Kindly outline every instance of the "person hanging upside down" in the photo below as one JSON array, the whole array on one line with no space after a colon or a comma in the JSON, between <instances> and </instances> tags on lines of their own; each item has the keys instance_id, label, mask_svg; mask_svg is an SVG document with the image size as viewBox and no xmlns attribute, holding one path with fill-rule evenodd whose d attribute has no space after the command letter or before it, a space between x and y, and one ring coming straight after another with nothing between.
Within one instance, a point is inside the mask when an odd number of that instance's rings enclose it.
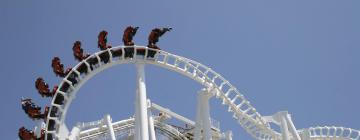
<instances>
[{"instance_id":1,"label":"person hanging upside down","mask_svg":"<svg viewBox=\"0 0 360 140\"><path fill-rule=\"evenodd\" d=\"M160 37L167 32L172 30L172 28L166 28L158 29L160 28L156 28L152 30L148 37L148 47L151 48L160 50L160 49L156 44L159 40ZM149 51L149 57L154 57L154 56L156 52L154 51Z\"/></svg>"},{"instance_id":2,"label":"person hanging upside down","mask_svg":"<svg viewBox=\"0 0 360 140\"><path fill-rule=\"evenodd\" d=\"M91 55L87 54L84 54L83 49L81 47L81 43L80 41L76 41L76 43L75 41L72 50L73 48L73 54L75 59L79 61L83 61L81 60L85 59Z\"/></svg>"},{"instance_id":3,"label":"person hanging upside down","mask_svg":"<svg viewBox=\"0 0 360 140\"><path fill-rule=\"evenodd\" d=\"M19 130L18 135L20 139L21 140L36 140L37 138L34 132L25 128L26 127L21 127Z\"/></svg>"},{"instance_id":4,"label":"person hanging upside down","mask_svg":"<svg viewBox=\"0 0 360 140\"><path fill-rule=\"evenodd\" d=\"M123 42L125 46L133 46L135 45L133 41L133 37L134 37L139 27L135 27L129 26L124 30L123 38ZM132 47L126 47L124 48L125 54L125 58L130 58L128 57L132 58L134 53L134 48Z\"/></svg>"},{"instance_id":5,"label":"person hanging upside down","mask_svg":"<svg viewBox=\"0 0 360 140\"><path fill-rule=\"evenodd\" d=\"M45 109L44 113L41 113L41 107L40 107L36 105L31 101L33 100L29 98L27 99L23 99L21 100L22 108L27 115L32 119L45 119L48 113L49 109L49 107L45 107Z\"/></svg>"},{"instance_id":6,"label":"person hanging upside down","mask_svg":"<svg viewBox=\"0 0 360 140\"><path fill-rule=\"evenodd\" d=\"M63 64L61 64L61 61L59 57L54 57L52 61L52 64L53 72L57 75L55 76L64 77L71 71L71 68L68 68L65 72Z\"/></svg>"},{"instance_id":7,"label":"person hanging upside down","mask_svg":"<svg viewBox=\"0 0 360 140\"><path fill-rule=\"evenodd\" d=\"M105 50L109 48L111 48L111 46L107 44L107 36L108 32L104 30L100 32L98 36L98 48L100 48L100 50Z\"/></svg>"},{"instance_id":8,"label":"person hanging upside down","mask_svg":"<svg viewBox=\"0 0 360 140\"><path fill-rule=\"evenodd\" d=\"M22 140L44 140L45 138L45 130L43 129L41 129L41 133L39 139L36 135L32 130L29 130L24 127L21 127L19 130L18 135L19 139Z\"/></svg>"},{"instance_id":9,"label":"person hanging upside down","mask_svg":"<svg viewBox=\"0 0 360 140\"><path fill-rule=\"evenodd\" d=\"M108 35L107 31L104 30L100 32L98 36L98 46L100 49L101 50L105 50L111 48L111 46L107 44L107 33ZM106 53L103 53L99 55L101 59L104 63L108 63L110 55L109 57L109 54L105 52Z\"/></svg>"},{"instance_id":10,"label":"person hanging upside down","mask_svg":"<svg viewBox=\"0 0 360 140\"><path fill-rule=\"evenodd\" d=\"M135 27L129 26L124 30L123 38L123 42L125 46L132 46L134 45L133 38L135 35L139 27Z\"/></svg>"},{"instance_id":11,"label":"person hanging upside down","mask_svg":"<svg viewBox=\"0 0 360 140\"><path fill-rule=\"evenodd\" d=\"M51 90L53 91L50 91L48 84L44 81L42 77L38 77L35 82L35 86L38 91L38 92L42 97L46 96L44 97L53 97L55 93L58 88L58 86L53 86L55 87Z\"/></svg>"}]
</instances>

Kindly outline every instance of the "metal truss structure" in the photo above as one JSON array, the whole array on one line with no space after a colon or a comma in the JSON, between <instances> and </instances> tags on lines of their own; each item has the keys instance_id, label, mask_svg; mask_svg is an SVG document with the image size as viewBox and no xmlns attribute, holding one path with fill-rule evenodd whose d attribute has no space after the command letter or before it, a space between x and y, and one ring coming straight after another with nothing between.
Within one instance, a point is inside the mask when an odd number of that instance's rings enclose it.
<instances>
[{"instance_id":1,"label":"metal truss structure","mask_svg":"<svg viewBox=\"0 0 360 140\"><path fill-rule=\"evenodd\" d=\"M64 77L54 95L51 104L45 123L45 139L49 140L56 139L62 140L69 139L95 139L104 138L115 140L117 136L127 135L129 139L144 140L156 140L155 131L160 132L175 139L193 139L198 140L203 139L207 140L214 139L231 139L231 132L223 133L212 124L210 117L210 108L208 102L210 98L214 97L222 102L228 109L235 121L239 123L254 139L263 140L310 140L325 139L358 140L360 137L360 131L348 128L331 126L319 127L313 127L305 129L297 129L293 123L290 115L285 111L279 112L269 116L261 116L245 97L228 81L210 68L202 64L187 58L175 55L161 50L140 46L119 46L96 52L80 62ZM112 123L111 117L107 115L101 120L94 122L79 124L69 131L65 123L67 112L79 89L91 78L102 71L109 68L121 64L135 64L137 71L136 110L135 117L117 122ZM192 79L205 87L198 92L197 118L195 122L151 102L146 96L146 90L144 65L153 65L173 71ZM187 130L177 128L165 123L167 116L171 116L183 122L193 128ZM278 132L271 128L270 122L280 126L282 131ZM152 114L152 110L157 110L163 114L156 116ZM132 50L132 55L126 57L126 50ZM114 52L120 51L124 53L115 55ZM96 60L97 63L90 63L91 60ZM81 67L86 68L85 71L80 71ZM105 61L103 55L107 56ZM156 54L151 57L150 54Z\"/></svg>"}]
</instances>

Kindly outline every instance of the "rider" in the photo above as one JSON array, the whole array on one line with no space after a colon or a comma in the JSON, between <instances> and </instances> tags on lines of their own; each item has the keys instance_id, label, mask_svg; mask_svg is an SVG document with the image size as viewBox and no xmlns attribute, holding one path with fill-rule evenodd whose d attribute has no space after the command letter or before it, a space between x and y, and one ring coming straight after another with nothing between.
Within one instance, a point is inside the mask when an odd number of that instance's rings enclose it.
<instances>
[{"instance_id":1,"label":"rider","mask_svg":"<svg viewBox=\"0 0 360 140\"><path fill-rule=\"evenodd\" d=\"M125 46L134 46L133 38L135 35L139 27L135 27L129 26L124 30L123 38L123 42ZM128 57L133 57L134 52L134 48L132 47L126 47L124 48L125 54L126 59Z\"/></svg>"},{"instance_id":2,"label":"rider","mask_svg":"<svg viewBox=\"0 0 360 140\"><path fill-rule=\"evenodd\" d=\"M54 86L51 92L50 92L48 84L44 81L42 77L38 77L35 82L35 86L38 91L38 92L42 97L46 96L44 97L53 97L58 87L59 86Z\"/></svg>"},{"instance_id":3,"label":"rider","mask_svg":"<svg viewBox=\"0 0 360 140\"><path fill-rule=\"evenodd\" d=\"M172 30L172 28L166 28L158 29L160 28L156 28L154 29L153 29L149 35L148 40L148 47L152 48L150 47L152 47L156 49L161 49L157 47L156 44L159 40L160 37L165 33Z\"/></svg>"},{"instance_id":4,"label":"rider","mask_svg":"<svg viewBox=\"0 0 360 140\"><path fill-rule=\"evenodd\" d=\"M18 135L20 139L21 140L34 140L38 139L36 138L36 134L34 134L34 132L30 130L28 130L24 127L21 127L19 130Z\"/></svg>"},{"instance_id":5,"label":"rider","mask_svg":"<svg viewBox=\"0 0 360 140\"><path fill-rule=\"evenodd\" d=\"M83 49L81 47L81 43L80 41L76 41L76 43L75 41L72 50L73 48L73 54L76 60L77 59L79 61L83 61L81 60L85 59L90 56L89 54L85 54L83 53Z\"/></svg>"},{"instance_id":6,"label":"rider","mask_svg":"<svg viewBox=\"0 0 360 140\"><path fill-rule=\"evenodd\" d=\"M65 72L64 69L63 63L62 65L59 57L54 57L52 61L52 64L53 72L57 75L55 76L64 77L71 71L71 68L68 68Z\"/></svg>"},{"instance_id":7,"label":"rider","mask_svg":"<svg viewBox=\"0 0 360 140\"><path fill-rule=\"evenodd\" d=\"M105 50L109 48L111 48L111 46L107 44L107 36L108 32L104 30L100 32L98 36L98 48L100 48L100 50Z\"/></svg>"},{"instance_id":8,"label":"rider","mask_svg":"<svg viewBox=\"0 0 360 140\"><path fill-rule=\"evenodd\" d=\"M31 130L26 129L25 127L21 127L19 130L18 135L19 139L22 140L44 140L45 138L45 130L43 129L41 129L40 136L41 137L37 138L36 134Z\"/></svg>"},{"instance_id":9,"label":"rider","mask_svg":"<svg viewBox=\"0 0 360 140\"><path fill-rule=\"evenodd\" d=\"M133 38L135 35L139 27L135 27L129 26L124 30L123 38L123 42L125 46L132 46L134 45Z\"/></svg>"},{"instance_id":10,"label":"rider","mask_svg":"<svg viewBox=\"0 0 360 140\"><path fill-rule=\"evenodd\" d=\"M41 113L41 107L40 107L36 105L31 101L33 100L29 98L27 99L21 99L22 108L27 115L32 119L45 119L47 116L49 109L50 108L46 106L44 112L45 113Z\"/></svg>"},{"instance_id":11,"label":"rider","mask_svg":"<svg viewBox=\"0 0 360 140\"><path fill-rule=\"evenodd\" d=\"M167 32L172 30L172 28L166 28L158 29L160 28L156 28L154 29L153 29L149 35L148 40L148 47L151 48L160 50L160 49L156 44L159 40L160 37ZM155 53L155 51L149 51L149 55L150 57L154 57Z\"/></svg>"}]
</instances>

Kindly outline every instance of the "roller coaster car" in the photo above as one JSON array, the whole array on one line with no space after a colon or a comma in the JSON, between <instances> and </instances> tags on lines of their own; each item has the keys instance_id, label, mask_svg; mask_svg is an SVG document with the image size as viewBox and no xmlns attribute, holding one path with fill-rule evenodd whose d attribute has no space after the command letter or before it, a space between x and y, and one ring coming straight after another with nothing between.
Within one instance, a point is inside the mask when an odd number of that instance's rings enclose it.
<instances>
[{"instance_id":1,"label":"roller coaster car","mask_svg":"<svg viewBox=\"0 0 360 140\"><path fill-rule=\"evenodd\" d=\"M90 56L89 54L85 54L83 53L83 49L81 47L81 43L80 41L76 41L73 46L73 54L76 60L81 61L84 59L85 59Z\"/></svg>"},{"instance_id":2,"label":"roller coaster car","mask_svg":"<svg viewBox=\"0 0 360 140\"><path fill-rule=\"evenodd\" d=\"M125 54L125 58L133 58L134 52L134 47L126 47L124 48Z\"/></svg>"},{"instance_id":3,"label":"roller coaster car","mask_svg":"<svg viewBox=\"0 0 360 140\"><path fill-rule=\"evenodd\" d=\"M77 77L79 76L74 72L72 72L72 74L71 72L67 78L67 80L69 80L72 84L73 86L77 84L78 82Z\"/></svg>"},{"instance_id":4,"label":"roller coaster car","mask_svg":"<svg viewBox=\"0 0 360 140\"><path fill-rule=\"evenodd\" d=\"M122 49L121 48L116 50L111 50L113 58L114 57L118 57L122 55Z\"/></svg>"},{"instance_id":5,"label":"roller coaster car","mask_svg":"<svg viewBox=\"0 0 360 140\"><path fill-rule=\"evenodd\" d=\"M65 72L64 69L63 63L62 65L59 57L54 57L52 61L52 64L53 72L57 75L55 76L64 77L71 71L71 68L68 68Z\"/></svg>"},{"instance_id":6,"label":"roller coaster car","mask_svg":"<svg viewBox=\"0 0 360 140\"><path fill-rule=\"evenodd\" d=\"M99 61L98 60L96 57L97 56L93 56L89 58L85 61L90 64L90 69L93 70L93 67L98 64Z\"/></svg>"},{"instance_id":7,"label":"roller coaster car","mask_svg":"<svg viewBox=\"0 0 360 140\"><path fill-rule=\"evenodd\" d=\"M35 83L35 86L38 91L38 92L42 97L46 96L44 97L53 97L53 96L55 93L58 87L59 86L54 86L53 90L50 92L48 84L44 82L44 80L41 77L37 78L37 79Z\"/></svg>"},{"instance_id":8,"label":"roller coaster car","mask_svg":"<svg viewBox=\"0 0 360 140\"><path fill-rule=\"evenodd\" d=\"M156 52L157 51L151 50L148 51L148 56L146 57L150 57L153 58L155 56ZM148 45L148 48L151 48L157 50L162 50L158 47L156 46L158 45Z\"/></svg>"},{"instance_id":9,"label":"roller coaster car","mask_svg":"<svg viewBox=\"0 0 360 140\"><path fill-rule=\"evenodd\" d=\"M77 69L81 74L86 73L88 73L87 66L85 63L82 63Z\"/></svg>"},{"instance_id":10,"label":"roller coaster car","mask_svg":"<svg viewBox=\"0 0 360 140\"><path fill-rule=\"evenodd\" d=\"M109 55L108 51L104 51L106 52L101 52L103 53L99 54L99 56L102 62L107 63L109 62L110 55Z\"/></svg>"},{"instance_id":11,"label":"roller coaster car","mask_svg":"<svg viewBox=\"0 0 360 140\"><path fill-rule=\"evenodd\" d=\"M45 119L47 115L49 108L50 107L45 107L45 110L43 114L41 112L41 107L38 106L33 103L31 99L23 99L21 100L22 108L29 117L33 119Z\"/></svg>"},{"instance_id":12,"label":"roller coaster car","mask_svg":"<svg viewBox=\"0 0 360 140\"><path fill-rule=\"evenodd\" d=\"M98 36L98 48L100 48L100 50L105 50L107 49L112 47L109 45L107 45L107 33L108 35L107 31L104 30L100 32Z\"/></svg>"}]
</instances>

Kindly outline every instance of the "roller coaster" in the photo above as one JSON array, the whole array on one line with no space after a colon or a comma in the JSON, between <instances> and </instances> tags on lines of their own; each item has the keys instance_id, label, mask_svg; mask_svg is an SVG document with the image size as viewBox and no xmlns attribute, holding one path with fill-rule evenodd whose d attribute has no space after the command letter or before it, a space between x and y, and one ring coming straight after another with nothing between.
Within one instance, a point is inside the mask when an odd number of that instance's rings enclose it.
<instances>
[{"instance_id":1,"label":"roller coaster","mask_svg":"<svg viewBox=\"0 0 360 140\"><path fill-rule=\"evenodd\" d=\"M344 140L360 140L360 131L355 129L332 126L319 126L302 129L297 129L292 121L291 116L287 111L281 111L269 116L262 116L250 103L241 92L226 79L212 69L196 61L161 50L156 45L157 40L153 43L149 35L149 46L137 46L132 41L132 36L135 35L137 28L130 30L125 30L123 39L125 46L112 47L108 45L105 32L99 34L99 44L100 51L92 54L83 54L80 42L75 42L73 48L74 56L79 62L75 67L64 70L59 58L54 58L52 62L54 71L57 76L63 78L59 85L54 87L52 91L49 90L48 86L42 78L36 80L36 87L41 96L53 98L49 107L45 107L44 113L41 113L41 107L35 105L31 99L22 99L22 105L27 115L38 123L34 130L28 130L23 127L19 129L19 138L23 140L73 140L124 139L147 140L165 139L186 140L232 140L232 131L223 132L219 127L219 123L211 118L210 114L209 99L214 98L221 101L224 106L228 109L229 115L250 135L255 139L262 140L317 140L321 139ZM91 122L80 122L70 130L65 123L67 112L78 91L89 79L106 69L123 64L131 64L135 65L137 73L137 83L135 107L135 114L127 119L113 122L110 115L106 114L101 119ZM145 65L152 65L178 73L195 81L204 87L197 92L197 112L195 121L189 119L155 103L146 97ZM167 123L168 119L175 119L186 125L184 126L178 126ZM280 127L280 130L276 130L269 124L274 124Z\"/></svg>"}]
</instances>

